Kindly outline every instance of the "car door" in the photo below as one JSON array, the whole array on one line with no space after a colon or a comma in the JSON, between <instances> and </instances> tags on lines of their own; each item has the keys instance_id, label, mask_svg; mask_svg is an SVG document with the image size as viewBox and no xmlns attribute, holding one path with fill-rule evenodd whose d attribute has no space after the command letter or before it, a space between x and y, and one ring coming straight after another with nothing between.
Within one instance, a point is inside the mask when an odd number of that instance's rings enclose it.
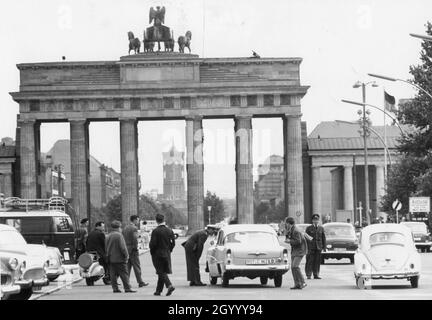
<instances>
[{"instance_id":1,"label":"car door","mask_svg":"<svg viewBox=\"0 0 432 320\"><path fill-rule=\"evenodd\" d=\"M207 255L207 259L209 270L210 275L214 277L219 275L217 264L216 249L222 235L222 231L219 231L216 242L208 248Z\"/></svg>"}]
</instances>

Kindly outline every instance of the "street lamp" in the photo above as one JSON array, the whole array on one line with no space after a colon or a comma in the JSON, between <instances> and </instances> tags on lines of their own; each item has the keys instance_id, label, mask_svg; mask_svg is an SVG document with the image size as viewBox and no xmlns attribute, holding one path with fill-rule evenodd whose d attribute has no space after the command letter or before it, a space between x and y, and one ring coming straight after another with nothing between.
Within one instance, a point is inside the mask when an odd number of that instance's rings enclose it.
<instances>
[{"instance_id":1,"label":"street lamp","mask_svg":"<svg viewBox=\"0 0 432 320\"><path fill-rule=\"evenodd\" d=\"M432 41L432 36L426 35L422 35L411 33L409 35L413 37L421 39L425 41Z\"/></svg>"},{"instance_id":2,"label":"street lamp","mask_svg":"<svg viewBox=\"0 0 432 320\"><path fill-rule=\"evenodd\" d=\"M432 99L432 95L427 91L421 87L420 86L408 81L402 79L381 75L376 74L368 73L369 76L385 80L394 82L398 81L406 83L412 86L425 93L428 97Z\"/></svg>"},{"instance_id":3,"label":"street lamp","mask_svg":"<svg viewBox=\"0 0 432 320\"><path fill-rule=\"evenodd\" d=\"M362 132L364 147L364 164L365 186L365 209L367 213L368 224L370 224L369 205L369 184L368 163L368 159L367 138L368 134L369 122L368 114L366 111L366 86L370 84L373 87L378 87L375 81L371 81L366 83L358 81L353 85L353 88L362 88L362 95L363 107L361 113L361 118Z\"/></svg>"}]
</instances>

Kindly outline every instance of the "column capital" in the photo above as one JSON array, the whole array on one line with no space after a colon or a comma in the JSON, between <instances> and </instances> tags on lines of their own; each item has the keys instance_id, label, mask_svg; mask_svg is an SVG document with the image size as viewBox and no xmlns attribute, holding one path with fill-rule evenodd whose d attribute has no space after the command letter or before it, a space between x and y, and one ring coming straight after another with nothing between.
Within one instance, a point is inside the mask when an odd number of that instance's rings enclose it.
<instances>
[{"instance_id":1,"label":"column capital","mask_svg":"<svg viewBox=\"0 0 432 320\"><path fill-rule=\"evenodd\" d=\"M121 121L127 121L125 122L133 121L137 121L137 118L135 117L119 117L118 120Z\"/></svg>"},{"instance_id":2,"label":"column capital","mask_svg":"<svg viewBox=\"0 0 432 320\"><path fill-rule=\"evenodd\" d=\"M344 169L352 169L353 167L353 165L351 164L347 165L343 165Z\"/></svg>"},{"instance_id":3,"label":"column capital","mask_svg":"<svg viewBox=\"0 0 432 320\"><path fill-rule=\"evenodd\" d=\"M79 123L84 122L84 123L88 121L88 119L86 118L72 118L67 120L71 123L73 122L74 123Z\"/></svg>"},{"instance_id":4,"label":"column capital","mask_svg":"<svg viewBox=\"0 0 432 320\"><path fill-rule=\"evenodd\" d=\"M242 115L235 115L235 119L239 119L242 120L240 119L248 120L253 118L253 115L246 115L240 114Z\"/></svg>"},{"instance_id":5,"label":"column capital","mask_svg":"<svg viewBox=\"0 0 432 320\"><path fill-rule=\"evenodd\" d=\"M294 118L292 119L301 118L303 114L299 113L301 114L284 114L283 118L284 117L285 119Z\"/></svg>"},{"instance_id":6,"label":"column capital","mask_svg":"<svg viewBox=\"0 0 432 320\"><path fill-rule=\"evenodd\" d=\"M19 119L17 120L18 124L34 124L36 123L36 119Z\"/></svg>"},{"instance_id":7,"label":"column capital","mask_svg":"<svg viewBox=\"0 0 432 320\"><path fill-rule=\"evenodd\" d=\"M203 119L203 116L201 115L187 115L186 117L185 115L185 120L190 121L195 121L195 120L199 121Z\"/></svg>"}]
</instances>

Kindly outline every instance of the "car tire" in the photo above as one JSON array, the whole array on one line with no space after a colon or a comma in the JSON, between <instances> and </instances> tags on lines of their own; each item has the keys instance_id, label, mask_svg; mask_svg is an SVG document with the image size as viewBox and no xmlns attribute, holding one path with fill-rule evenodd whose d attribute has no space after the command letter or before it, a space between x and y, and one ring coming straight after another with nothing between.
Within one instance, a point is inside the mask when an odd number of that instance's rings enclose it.
<instances>
[{"instance_id":1,"label":"car tire","mask_svg":"<svg viewBox=\"0 0 432 320\"><path fill-rule=\"evenodd\" d=\"M85 278L87 286L94 286L94 280L90 278L86 278L86 280Z\"/></svg>"},{"instance_id":2,"label":"car tire","mask_svg":"<svg viewBox=\"0 0 432 320\"><path fill-rule=\"evenodd\" d=\"M23 289L20 293L11 295L8 298L8 300L28 300L31 296L33 293L32 287L27 289Z\"/></svg>"},{"instance_id":3,"label":"car tire","mask_svg":"<svg viewBox=\"0 0 432 320\"><path fill-rule=\"evenodd\" d=\"M261 285L267 285L268 281L268 277L260 277L260 281Z\"/></svg>"},{"instance_id":4,"label":"car tire","mask_svg":"<svg viewBox=\"0 0 432 320\"><path fill-rule=\"evenodd\" d=\"M216 277L209 276L210 280L210 284L212 285L216 285L217 283L218 278Z\"/></svg>"},{"instance_id":5,"label":"car tire","mask_svg":"<svg viewBox=\"0 0 432 320\"><path fill-rule=\"evenodd\" d=\"M426 252L430 252L431 251L431 247L427 247L429 248L426 248Z\"/></svg>"},{"instance_id":6,"label":"car tire","mask_svg":"<svg viewBox=\"0 0 432 320\"><path fill-rule=\"evenodd\" d=\"M365 280L363 277L356 277L356 284L357 288L362 289L362 290L366 289Z\"/></svg>"},{"instance_id":7,"label":"car tire","mask_svg":"<svg viewBox=\"0 0 432 320\"><path fill-rule=\"evenodd\" d=\"M274 276L274 283L275 287L279 288L280 287L282 286L282 281L283 279L282 274L278 274Z\"/></svg>"},{"instance_id":8,"label":"car tire","mask_svg":"<svg viewBox=\"0 0 432 320\"><path fill-rule=\"evenodd\" d=\"M53 276L48 277L48 279L51 283L51 281L55 281L59 276L60 275L56 275L54 276Z\"/></svg>"},{"instance_id":9,"label":"car tire","mask_svg":"<svg viewBox=\"0 0 432 320\"><path fill-rule=\"evenodd\" d=\"M419 276L413 276L415 277L411 277L410 280L412 288L418 288Z\"/></svg>"},{"instance_id":10,"label":"car tire","mask_svg":"<svg viewBox=\"0 0 432 320\"><path fill-rule=\"evenodd\" d=\"M225 272L222 276L222 286L224 287L228 287L229 283L229 277L227 273Z\"/></svg>"}]
</instances>

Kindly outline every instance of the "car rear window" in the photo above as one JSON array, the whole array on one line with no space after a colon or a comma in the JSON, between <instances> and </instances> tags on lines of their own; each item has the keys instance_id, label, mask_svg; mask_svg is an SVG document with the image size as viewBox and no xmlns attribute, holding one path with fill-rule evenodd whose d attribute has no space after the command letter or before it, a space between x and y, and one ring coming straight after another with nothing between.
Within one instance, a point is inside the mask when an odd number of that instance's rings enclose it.
<instances>
[{"instance_id":1,"label":"car rear window","mask_svg":"<svg viewBox=\"0 0 432 320\"><path fill-rule=\"evenodd\" d=\"M379 233L375 233L371 235L370 236L369 241L371 246L383 244L394 244L404 246L405 244L405 237L403 234L395 232L381 232Z\"/></svg>"},{"instance_id":2,"label":"car rear window","mask_svg":"<svg viewBox=\"0 0 432 320\"><path fill-rule=\"evenodd\" d=\"M272 244L277 243L277 239L275 235L270 233L264 232L234 232L236 233L231 233L226 236L226 243L238 243L247 244L252 246L266 244Z\"/></svg>"},{"instance_id":3,"label":"car rear window","mask_svg":"<svg viewBox=\"0 0 432 320\"><path fill-rule=\"evenodd\" d=\"M70 218L68 217L55 217L54 220L55 224L56 232L73 232L72 222Z\"/></svg>"},{"instance_id":4,"label":"car rear window","mask_svg":"<svg viewBox=\"0 0 432 320\"><path fill-rule=\"evenodd\" d=\"M324 229L326 237L330 238L345 237L355 237L355 233L354 228L347 226L324 226Z\"/></svg>"}]
</instances>

